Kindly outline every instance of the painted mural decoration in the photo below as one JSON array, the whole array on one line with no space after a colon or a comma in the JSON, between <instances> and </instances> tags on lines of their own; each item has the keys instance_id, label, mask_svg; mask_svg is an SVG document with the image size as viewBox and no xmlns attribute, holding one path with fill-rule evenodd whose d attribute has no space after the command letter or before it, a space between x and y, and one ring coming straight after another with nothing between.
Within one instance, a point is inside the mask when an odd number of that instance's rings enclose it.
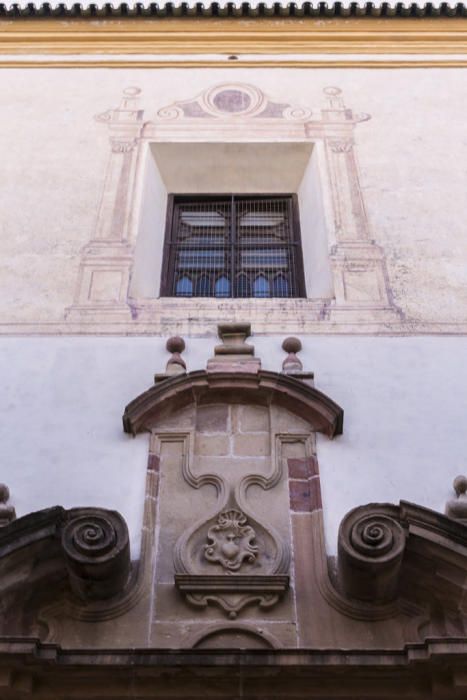
<instances>
[{"instance_id":1,"label":"painted mural decoration","mask_svg":"<svg viewBox=\"0 0 467 700\"><path fill-rule=\"evenodd\" d=\"M131 295L130 290L138 233L136 203L144 186L144 169L138 164L151 143L173 143L182 140L205 143L213 140L277 142L295 140L324 148L327 171L323 185L329 188L334 220L334 231L329 232L328 250L334 293L326 299L301 298L299 307L296 299L268 300L274 315L256 314L254 306L249 299L249 311L259 331L273 332L300 325L305 332L397 332L403 322L401 311L394 304L387 271L384 249L373 240L365 210L355 157L354 132L357 126L370 118L368 114L355 113L345 105L341 90L333 86L324 88L325 105L319 109L309 109L273 100L253 84L228 83L211 87L197 96L160 108L156 114L147 114L140 106L141 90L137 87L125 88L120 106L95 117L109 129L111 152L95 237L83 248L74 304L66 310L66 325L92 331L100 327L126 329L130 332L164 332L165 327L161 319L161 309L179 319L181 330L192 300L180 298L139 298ZM214 304L201 298L196 300L196 306L203 318L192 331L215 323L227 312L233 321L245 311L238 299L219 300Z\"/></svg>"}]
</instances>

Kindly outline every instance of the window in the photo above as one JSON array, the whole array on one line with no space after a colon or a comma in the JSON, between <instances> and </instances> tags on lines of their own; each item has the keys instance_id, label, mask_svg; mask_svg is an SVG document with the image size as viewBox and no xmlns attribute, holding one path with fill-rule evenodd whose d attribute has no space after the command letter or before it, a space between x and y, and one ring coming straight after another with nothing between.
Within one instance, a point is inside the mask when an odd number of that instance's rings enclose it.
<instances>
[{"instance_id":1,"label":"window","mask_svg":"<svg viewBox=\"0 0 467 700\"><path fill-rule=\"evenodd\" d=\"M187 297L253 297L257 298L305 296L303 265L299 226L297 199L295 195L265 196L222 195L206 197L169 195L168 204L161 295Z\"/></svg>"}]
</instances>

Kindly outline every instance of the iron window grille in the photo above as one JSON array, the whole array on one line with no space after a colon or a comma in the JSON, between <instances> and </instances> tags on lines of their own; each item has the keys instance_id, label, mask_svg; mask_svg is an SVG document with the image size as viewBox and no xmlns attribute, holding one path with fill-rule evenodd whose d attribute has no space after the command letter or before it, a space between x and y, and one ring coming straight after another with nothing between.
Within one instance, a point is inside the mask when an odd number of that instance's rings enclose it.
<instances>
[{"instance_id":1,"label":"iron window grille","mask_svg":"<svg viewBox=\"0 0 467 700\"><path fill-rule=\"evenodd\" d=\"M162 296L236 298L305 297L305 288L297 200L296 195L252 196L237 195L200 197L169 195L168 204L161 291Z\"/></svg>"}]
</instances>

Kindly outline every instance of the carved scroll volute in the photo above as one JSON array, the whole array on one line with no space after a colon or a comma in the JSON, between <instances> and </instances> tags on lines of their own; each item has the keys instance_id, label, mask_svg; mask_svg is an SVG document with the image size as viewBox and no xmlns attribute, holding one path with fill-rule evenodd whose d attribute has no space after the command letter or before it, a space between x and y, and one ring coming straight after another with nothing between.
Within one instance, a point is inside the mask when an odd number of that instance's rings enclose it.
<instances>
[{"instance_id":1,"label":"carved scroll volute","mask_svg":"<svg viewBox=\"0 0 467 700\"><path fill-rule=\"evenodd\" d=\"M338 546L338 574L340 587L348 597L375 603L386 603L395 598L398 591L400 569L406 541L405 532L398 521L395 507L368 505L351 510L340 524Z\"/></svg>"},{"instance_id":2,"label":"carved scroll volute","mask_svg":"<svg viewBox=\"0 0 467 700\"><path fill-rule=\"evenodd\" d=\"M62 532L62 544L72 589L75 594L83 600L96 600L109 598L122 591L129 577L130 565L129 539L127 526L121 515L117 512L94 508L78 508L68 511L69 519Z\"/></svg>"}]
</instances>

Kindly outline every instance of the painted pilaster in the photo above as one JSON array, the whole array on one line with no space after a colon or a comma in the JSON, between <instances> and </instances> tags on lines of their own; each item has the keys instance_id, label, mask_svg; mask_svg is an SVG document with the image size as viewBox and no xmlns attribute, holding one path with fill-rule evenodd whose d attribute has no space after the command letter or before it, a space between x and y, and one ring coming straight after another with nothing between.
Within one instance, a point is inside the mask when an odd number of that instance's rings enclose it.
<instances>
[{"instance_id":1,"label":"painted pilaster","mask_svg":"<svg viewBox=\"0 0 467 700\"><path fill-rule=\"evenodd\" d=\"M327 108L322 111L323 126L333 204L336 243L331 249L331 262L334 280L335 300L330 309L331 320L339 320L343 313L349 321L349 311L354 319L364 321L366 316L383 313L390 321L398 317L398 311L392 302L385 260L384 250L372 240L360 185L354 145L354 133L355 125L370 118L368 114L357 114L345 107L340 88L329 87L324 89L328 102Z\"/></svg>"},{"instance_id":2,"label":"painted pilaster","mask_svg":"<svg viewBox=\"0 0 467 700\"><path fill-rule=\"evenodd\" d=\"M138 152L137 145L142 125L143 113L138 107L140 88L125 88L120 106L97 116L96 120L109 126L111 150L96 224L95 235L83 249L78 282L73 306L67 311L67 315L75 320L80 319L84 321L89 314L94 319L102 311L107 319L110 315L115 319L128 320L132 314L127 302L130 273L133 260L134 250L128 239L128 230L131 211L131 202Z\"/></svg>"}]
</instances>

